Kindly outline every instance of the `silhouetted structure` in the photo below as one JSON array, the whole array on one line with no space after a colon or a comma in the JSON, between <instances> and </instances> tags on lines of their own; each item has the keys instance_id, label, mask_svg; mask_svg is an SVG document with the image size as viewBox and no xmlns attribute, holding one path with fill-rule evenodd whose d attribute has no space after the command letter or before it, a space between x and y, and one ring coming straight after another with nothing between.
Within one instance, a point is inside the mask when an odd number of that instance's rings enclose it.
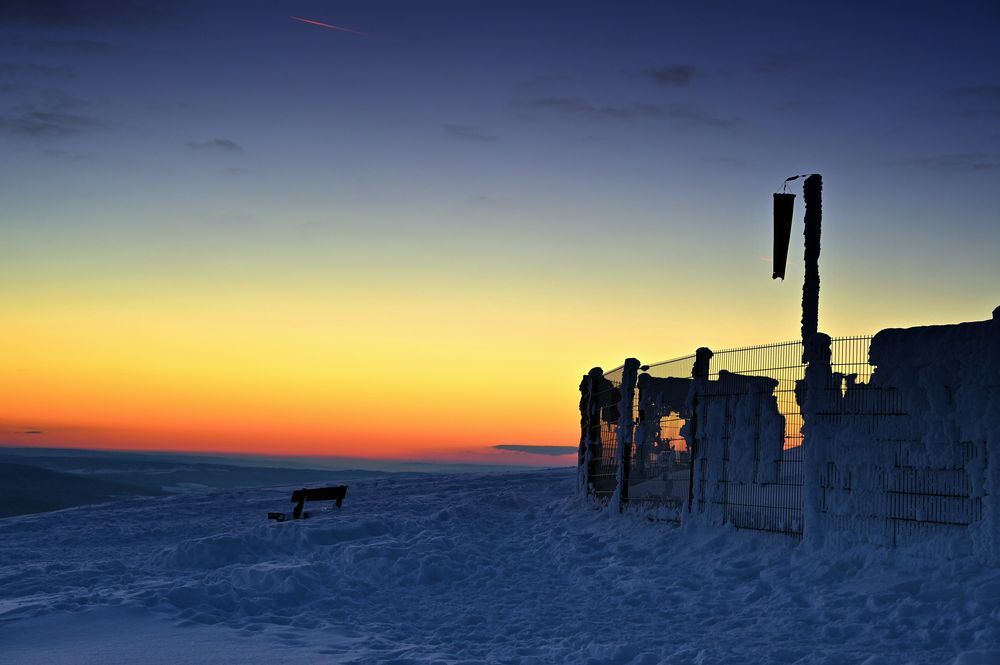
<instances>
[{"instance_id":1,"label":"silhouetted structure","mask_svg":"<svg viewBox=\"0 0 1000 665\"><path fill-rule=\"evenodd\" d=\"M805 253L805 273L803 287L802 312L802 339L804 345L808 345L811 338L818 331L818 316L820 281L818 265L819 261L822 218L822 178L818 173L807 177L803 186L803 197L805 204L804 227Z\"/></svg>"},{"instance_id":2,"label":"silhouetted structure","mask_svg":"<svg viewBox=\"0 0 1000 665\"><path fill-rule=\"evenodd\" d=\"M818 331L818 309L820 284L818 262L819 262L822 218L822 177L818 173L806 176L792 176L785 180L786 188L788 182L804 177L803 196L805 203L804 228L804 260L805 266L803 287L801 332L803 345L807 346L811 337ZM772 279L780 278L784 280L792 221L795 195L787 192L773 194L773 266Z\"/></svg>"},{"instance_id":3,"label":"silhouetted structure","mask_svg":"<svg viewBox=\"0 0 1000 665\"><path fill-rule=\"evenodd\" d=\"M782 192L773 194L773 226L772 279L785 279L788 253L794 208L795 193Z\"/></svg>"}]
</instances>

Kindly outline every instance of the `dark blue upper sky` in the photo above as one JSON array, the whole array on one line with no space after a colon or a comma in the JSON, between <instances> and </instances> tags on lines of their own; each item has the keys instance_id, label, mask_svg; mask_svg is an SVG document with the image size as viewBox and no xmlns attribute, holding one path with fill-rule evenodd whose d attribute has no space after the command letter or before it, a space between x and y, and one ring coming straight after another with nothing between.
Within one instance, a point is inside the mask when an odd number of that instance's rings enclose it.
<instances>
[{"instance_id":1,"label":"dark blue upper sky","mask_svg":"<svg viewBox=\"0 0 1000 665\"><path fill-rule=\"evenodd\" d=\"M238 2L6 1L0 11L0 144L6 156L0 167L9 238L2 251L28 271L40 253L95 255L118 248L124 263L154 246L229 257L281 246L291 255L339 237L360 244L378 270L486 270L498 281L564 278L579 261L633 262L642 283L660 283L658 263L669 261L699 283L725 285L769 273L769 195L788 174L817 171L826 176L825 287L830 325L880 325L883 314L918 323L926 306L945 319L983 309L996 298L997 184L1000 172L1000 3L607 3L242 1ZM364 36L297 22L290 15L364 31ZM862 287L874 298L852 302Z\"/></svg>"}]
</instances>

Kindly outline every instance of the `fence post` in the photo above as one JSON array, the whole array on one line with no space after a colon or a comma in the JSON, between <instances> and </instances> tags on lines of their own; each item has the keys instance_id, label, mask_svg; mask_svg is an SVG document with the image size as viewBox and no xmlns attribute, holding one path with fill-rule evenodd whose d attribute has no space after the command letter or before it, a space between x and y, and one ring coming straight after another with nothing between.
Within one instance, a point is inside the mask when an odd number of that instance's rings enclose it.
<instances>
[{"instance_id":1,"label":"fence post","mask_svg":"<svg viewBox=\"0 0 1000 665\"><path fill-rule=\"evenodd\" d=\"M818 315L820 282L818 262L820 257L820 247L822 216L822 177L818 174L812 174L806 178L803 187L803 196L805 205L804 224L805 254L804 252L805 270L803 288L801 332L804 347L808 347L811 337L818 332ZM804 348L804 354L808 351ZM807 361L804 356L803 362Z\"/></svg>"},{"instance_id":2,"label":"fence post","mask_svg":"<svg viewBox=\"0 0 1000 665\"><path fill-rule=\"evenodd\" d=\"M822 421L823 406L831 387L832 372L831 361L831 337L822 333L815 333L805 347L805 358L807 365L804 378L796 387L796 396L803 418L803 511L803 538L818 546L822 545L824 531L821 510L822 501L821 468L829 437L827 430Z\"/></svg>"},{"instance_id":3,"label":"fence post","mask_svg":"<svg viewBox=\"0 0 1000 665\"><path fill-rule=\"evenodd\" d=\"M580 386L581 398L580 402L581 432L578 454L578 491L582 496L586 494L590 480L589 476L590 454L590 421L592 386L592 377L587 373L582 379Z\"/></svg>"},{"instance_id":4,"label":"fence post","mask_svg":"<svg viewBox=\"0 0 1000 665\"><path fill-rule=\"evenodd\" d=\"M979 532L984 534L975 540L975 551L978 558L994 566L1000 565L1000 422L993 418L991 423L984 433L983 458L983 477L988 489L986 496L982 497L982 526ZM989 379L993 385L988 390L993 396L994 401L1000 397L1000 306L992 311L992 360L988 355L985 360Z\"/></svg>"},{"instance_id":5,"label":"fence post","mask_svg":"<svg viewBox=\"0 0 1000 665\"><path fill-rule=\"evenodd\" d=\"M696 350L696 357L692 372L693 379L690 410L689 475L688 513L690 513L694 498L695 476L695 461L697 454L697 422L698 396L708 378L710 371L710 362L713 355L712 351L706 347L701 347Z\"/></svg>"},{"instance_id":6,"label":"fence post","mask_svg":"<svg viewBox=\"0 0 1000 665\"><path fill-rule=\"evenodd\" d=\"M620 388L621 397L619 405L619 419L617 428L616 471L616 486L610 505L616 505L620 513L628 501L628 488L633 438L634 423L633 412L635 400L635 392L640 362L634 358L629 358L625 360Z\"/></svg>"}]
</instances>

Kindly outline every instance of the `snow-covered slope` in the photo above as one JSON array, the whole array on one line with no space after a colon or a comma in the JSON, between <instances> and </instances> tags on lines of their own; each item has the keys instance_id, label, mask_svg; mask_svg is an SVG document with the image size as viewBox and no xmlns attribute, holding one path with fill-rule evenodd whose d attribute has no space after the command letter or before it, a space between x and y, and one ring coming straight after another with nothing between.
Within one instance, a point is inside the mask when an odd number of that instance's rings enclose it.
<instances>
[{"instance_id":1,"label":"snow-covered slope","mask_svg":"<svg viewBox=\"0 0 1000 665\"><path fill-rule=\"evenodd\" d=\"M287 510L288 489L234 490L148 498L0 520L0 661L4 663L267 662L293 657L296 662L783 663L1000 663L1000 570L984 567L960 551L947 562L909 549L812 552L781 537L730 531L688 532L637 518L598 513L571 497L576 472L565 470L491 475L398 475L353 482L342 512L327 517L279 524L264 520L266 510Z\"/></svg>"},{"instance_id":2,"label":"snow-covered slope","mask_svg":"<svg viewBox=\"0 0 1000 665\"><path fill-rule=\"evenodd\" d=\"M134 486L123 483L79 475L60 472L33 466L5 463L0 456L0 518L66 508L108 501L115 498L139 495L154 496L167 493L158 488Z\"/></svg>"}]
</instances>

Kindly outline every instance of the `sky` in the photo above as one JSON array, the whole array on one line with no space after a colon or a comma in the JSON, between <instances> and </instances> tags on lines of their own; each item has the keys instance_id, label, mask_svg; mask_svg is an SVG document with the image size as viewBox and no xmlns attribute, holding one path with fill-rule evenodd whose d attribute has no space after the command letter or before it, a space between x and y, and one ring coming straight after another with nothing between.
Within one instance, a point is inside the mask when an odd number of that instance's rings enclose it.
<instances>
[{"instance_id":1,"label":"sky","mask_svg":"<svg viewBox=\"0 0 1000 665\"><path fill-rule=\"evenodd\" d=\"M771 195L789 175L817 172L825 178L819 329L832 335L871 334L879 329L986 319L1000 302L1000 223L1000 4L883 3L619 3L246 1L183 2L6 0L0 17L0 444L545 464L570 460L550 454L579 441L578 383L591 366L615 367L630 355L649 363L689 354L699 346L722 348L795 339L800 332L801 206L797 211L786 282L771 281Z\"/></svg>"}]
</instances>

